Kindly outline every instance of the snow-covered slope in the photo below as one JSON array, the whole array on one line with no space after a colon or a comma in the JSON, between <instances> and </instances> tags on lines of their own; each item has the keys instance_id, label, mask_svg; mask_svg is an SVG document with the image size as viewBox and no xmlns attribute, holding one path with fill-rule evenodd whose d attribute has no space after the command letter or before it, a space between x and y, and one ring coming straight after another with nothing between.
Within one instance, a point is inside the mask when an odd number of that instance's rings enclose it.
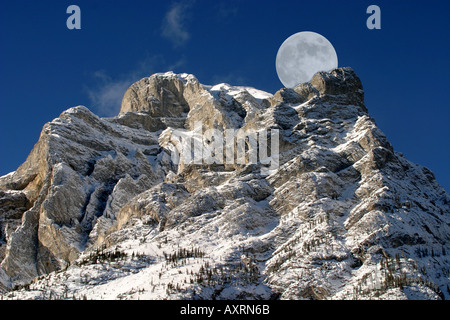
<instances>
[{"instance_id":1,"label":"snow-covered slope","mask_svg":"<svg viewBox=\"0 0 450 320\"><path fill-rule=\"evenodd\" d=\"M328 73L320 72L309 82L292 89L282 89L273 95L253 88L222 84L211 86L201 85L193 75L167 73L157 74L133 84L125 93L120 114L113 118L99 118L83 107L71 108L45 126L38 142L25 163L15 172L0 178L0 287L2 298L21 299L406 299L441 299L450 297L449 239L450 235L450 196L437 182L428 169L410 162L394 149L369 115L364 103L364 94L360 80L351 68L339 68ZM263 163L252 163L249 153L244 164L175 164L170 152L177 149L177 132L194 129L199 121L205 129L219 130L279 131L279 168L267 172Z\"/></svg>"}]
</instances>

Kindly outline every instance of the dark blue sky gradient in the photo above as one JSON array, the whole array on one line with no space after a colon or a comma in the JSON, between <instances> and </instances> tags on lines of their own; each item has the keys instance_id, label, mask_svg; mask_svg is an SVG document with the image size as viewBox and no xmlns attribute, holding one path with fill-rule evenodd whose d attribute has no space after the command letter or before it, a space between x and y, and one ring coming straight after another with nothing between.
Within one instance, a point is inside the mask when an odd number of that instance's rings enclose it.
<instances>
[{"instance_id":1,"label":"dark blue sky gradient","mask_svg":"<svg viewBox=\"0 0 450 320\"><path fill-rule=\"evenodd\" d=\"M333 44L338 55L339 66L352 66L361 78L365 91L367 108L396 150L404 153L408 159L432 169L441 185L450 190L449 102L450 98L449 74L450 70L450 0L410 1L393 0L385 1L324 1L263 1L237 0L150 1L146 0L106 1L95 0L45 1L4 0L0 5L0 175L13 171L24 161L39 137L42 126L72 106L85 105L100 116L113 116L118 110L122 91L133 82L157 72L169 71L192 73L204 84L228 83L232 85L247 85L273 93L282 87L275 70L275 59L278 48L287 37L299 31L312 31L322 34ZM366 9L371 3L381 7L381 30L368 30ZM81 30L68 30L66 8L74 3L81 8ZM169 24L167 17L173 18Z\"/></svg>"}]
</instances>

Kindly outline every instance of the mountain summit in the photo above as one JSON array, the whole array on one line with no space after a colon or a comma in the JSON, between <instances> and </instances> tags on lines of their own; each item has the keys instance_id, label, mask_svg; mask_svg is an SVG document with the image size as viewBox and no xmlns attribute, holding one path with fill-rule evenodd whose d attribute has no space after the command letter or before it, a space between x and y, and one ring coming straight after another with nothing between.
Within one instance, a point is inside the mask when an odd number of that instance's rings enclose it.
<instances>
[{"instance_id":1,"label":"mountain summit","mask_svg":"<svg viewBox=\"0 0 450 320\"><path fill-rule=\"evenodd\" d=\"M168 73L154 74L135 83L125 92L119 116L101 119L83 106L71 108L44 126L40 138L24 163L14 172L0 178L0 290L2 298L39 299L85 298L94 299L442 299L450 298L450 197L427 168L411 163L395 150L369 115L364 103L362 82L351 68L339 68L328 72L319 72L309 82L271 94L252 88L220 84L212 86L202 85L193 75Z\"/></svg>"}]
</instances>

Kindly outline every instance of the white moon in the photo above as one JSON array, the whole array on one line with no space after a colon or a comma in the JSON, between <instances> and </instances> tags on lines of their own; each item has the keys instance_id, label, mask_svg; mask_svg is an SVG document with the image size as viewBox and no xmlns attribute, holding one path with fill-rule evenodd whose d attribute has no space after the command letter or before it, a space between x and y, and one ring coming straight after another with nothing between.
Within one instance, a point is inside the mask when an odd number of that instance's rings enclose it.
<instances>
[{"instance_id":1,"label":"white moon","mask_svg":"<svg viewBox=\"0 0 450 320\"><path fill-rule=\"evenodd\" d=\"M314 74L320 71L328 71L338 67L338 60L336 52L332 44L324 37L318 33L306 31L294 34L284 41L278 51L276 59L276 70L279 78L285 87L292 88L301 83L306 82L311 80Z\"/></svg>"}]
</instances>

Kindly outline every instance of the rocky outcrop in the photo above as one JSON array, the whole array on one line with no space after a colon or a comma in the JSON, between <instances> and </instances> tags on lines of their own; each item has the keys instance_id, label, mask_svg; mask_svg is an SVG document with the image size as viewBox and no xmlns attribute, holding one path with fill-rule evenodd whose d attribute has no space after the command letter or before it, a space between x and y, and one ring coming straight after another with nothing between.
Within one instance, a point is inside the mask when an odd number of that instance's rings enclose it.
<instances>
[{"instance_id":1,"label":"rocky outcrop","mask_svg":"<svg viewBox=\"0 0 450 320\"><path fill-rule=\"evenodd\" d=\"M8 197L2 208L6 211L1 216L2 230L6 230L3 245L5 257L1 265L8 275L19 282L27 282L40 274L44 274L62 268L75 259L93 241L92 236L97 234L102 225L109 227L115 217L115 208L127 201L129 196L145 190L163 179L164 171L152 166L152 158L156 158L158 149L157 138L148 131L135 129L100 119L84 107L75 107L62 113L60 117L45 125L40 138L27 160L17 171L0 179L0 186ZM14 208L10 209L10 202L16 200ZM24 272L23 264L29 266L29 270ZM102 224L97 225L98 218L102 218ZM27 262L21 261L26 258Z\"/></svg>"},{"instance_id":2,"label":"rocky outcrop","mask_svg":"<svg viewBox=\"0 0 450 320\"><path fill-rule=\"evenodd\" d=\"M38 142L23 165L15 172L0 178L0 281L3 289L31 282L36 276L48 274L45 281L55 290L81 292L94 298L114 294L127 298L167 298L240 299L244 298L323 299L381 298L438 299L448 297L450 210L450 196L437 182L429 170L408 161L396 151L369 115L364 103L362 82L351 68L339 68L328 72L319 72L308 82L291 89L284 88L272 95L249 87L235 87L225 84L203 86L193 75L168 73L152 75L133 84L125 93L118 117L101 119L83 107L70 108L45 126ZM235 154L232 162L205 161L177 162L173 155L185 151L183 143L202 146L202 155L210 154L212 159L227 159L227 148L210 149L214 142L228 131L246 133L241 162ZM41 298L43 281L37 281L25 290L14 292L23 298ZM104 265L104 257L117 257L119 251L131 258ZM76 276L87 270L92 280L84 283ZM268 147L267 153L251 154L254 147ZM119 278L126 279L120 288L111 289ZM267 162L269 155L278 157L270 166ZM91 287L91 281L102 284L101 288ZM123 270L138 270L136 275ZM237 135L232 145L239 145ZM133 283L133 288L127 288L126 283Z\"/></svg>"}]
</instances>

